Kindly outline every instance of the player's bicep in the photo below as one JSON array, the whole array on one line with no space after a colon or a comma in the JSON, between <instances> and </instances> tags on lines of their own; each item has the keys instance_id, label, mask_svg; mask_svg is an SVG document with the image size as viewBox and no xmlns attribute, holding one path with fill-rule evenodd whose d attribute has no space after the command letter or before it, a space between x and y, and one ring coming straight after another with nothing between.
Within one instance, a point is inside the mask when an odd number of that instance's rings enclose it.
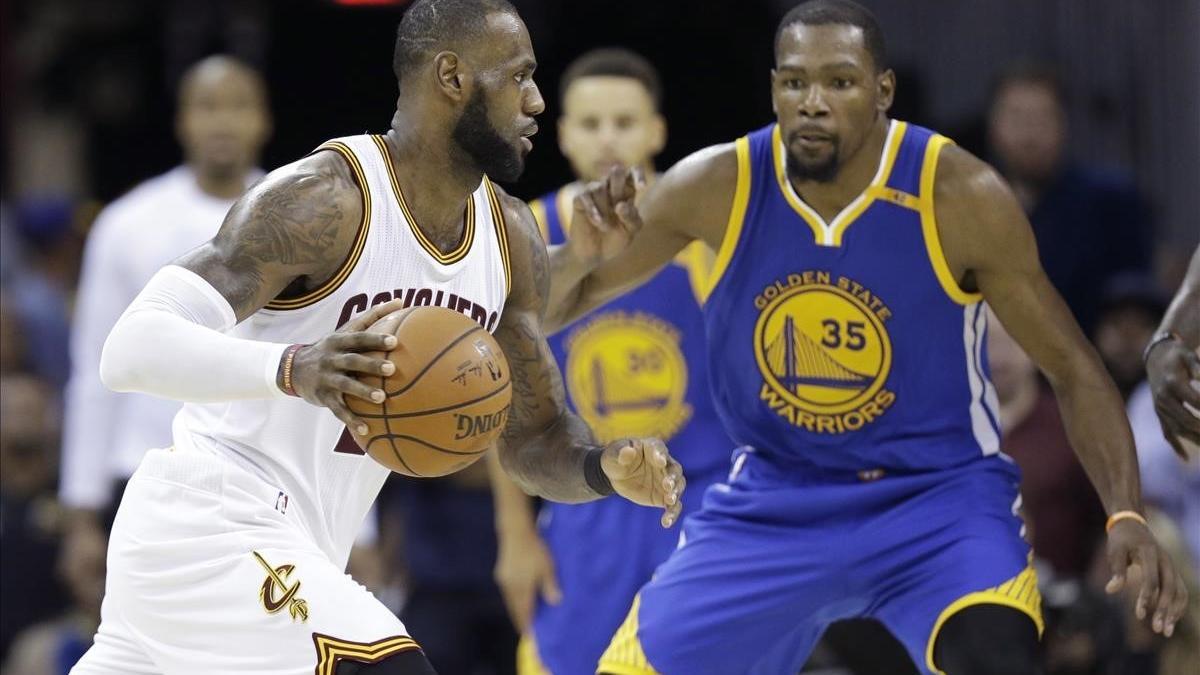
<instances>
[{"instance_id":1,"label":"player's bicep","mask_svg":"<svg viewBox=\"0 0 1200 675\"><path fill-rule=\"evenodd\" d=\"M230 303L240 321L264 306L298 277L311 276L319 279L344 258L361 219L362 206L357 187L334 162L340 159L323 157L322 153L274 172L234 204L217 234L213 239L183 256L174 263L201 276Z\"/></svg>"}]
</instances>

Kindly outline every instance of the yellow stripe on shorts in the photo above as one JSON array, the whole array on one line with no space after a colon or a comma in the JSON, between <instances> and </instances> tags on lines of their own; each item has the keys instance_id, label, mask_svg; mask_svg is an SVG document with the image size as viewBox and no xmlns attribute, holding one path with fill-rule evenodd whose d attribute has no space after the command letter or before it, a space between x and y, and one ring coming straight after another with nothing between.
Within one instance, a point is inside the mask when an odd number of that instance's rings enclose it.
<instances>
[{"instance_id":1,"label":"yellow stripe on shorts","mask_svg":"<svg viewBox=\"0 0 1200 675\"><path fill-rule=\"evenodd\" d=\"M614 675L660 675L650 664L644 653L637 635L638 629L638 615L640 604L640 595L635 597L626 619L616 632L610 645L600 658L598 672Z\"/></svg>"},{"instance_id":2,"label":"yellow stripe on shorts","mask_svg":"<svg viewBox=\"0 0 1200 675\"><path fill-rule=\"evenodd\" d=\"M958 612L970 606L985 604L993 604L1011 607L1027 614L1035 623L1039 638L1044 630L1044 624L1041 609L1042 600L1038 588L1038 578L1031 559L1029 563L1019 574L998 586L965 595L952 603L943 610L936 621L927 643L926 654L926 662L930 671L939 675L945 675L934 663L934 647L941 628L949 618Z\"/></svg>"},{"instance_id":3,"label":"yellow stripe on shorts","mask_svg":"<svg viewBox=\"0 0 1200 675\"><path fill-rule=\"evenodd\" d=\"M521 635L516 654L516 675L552 675L541 662L535 639L531 633L525 633Z\"/></svg>"}]
</instances>

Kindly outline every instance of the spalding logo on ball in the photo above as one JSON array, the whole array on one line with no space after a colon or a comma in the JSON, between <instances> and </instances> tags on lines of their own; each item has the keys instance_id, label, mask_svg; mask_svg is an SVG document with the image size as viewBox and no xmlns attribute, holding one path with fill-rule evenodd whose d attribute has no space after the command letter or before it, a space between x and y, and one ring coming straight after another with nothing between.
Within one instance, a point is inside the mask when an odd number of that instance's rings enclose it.
<instances>
[{"instance_id":1,"label":"spalding logo on ball","mask_svg":"<svg viewBox=\"0 0 1200 675\"><path fill-rule=\"evenodd\" d=\"M348 407L367 424L367 434L353 436L358 444L375 460L396 472L415 477L439 477L465 468L482 457L505 428L511 396L510 374L505 356L493 337L477 323L461 313L438 307L412 307L393 313L376 322L368 331L394 334L398 347L382 356L393 363L396 371L390 376L361 375L360 380L387 393L381 404L347 396Z\"/></svg>"}]
</instances>

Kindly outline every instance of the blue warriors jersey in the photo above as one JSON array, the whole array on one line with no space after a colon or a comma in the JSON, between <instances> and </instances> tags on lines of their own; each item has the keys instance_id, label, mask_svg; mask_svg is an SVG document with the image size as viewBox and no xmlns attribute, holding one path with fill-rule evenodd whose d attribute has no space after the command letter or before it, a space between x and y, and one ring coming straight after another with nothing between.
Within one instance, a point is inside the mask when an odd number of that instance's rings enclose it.
<instances>
[{"instance_id":1,"label":"blue warriors jersey","mask_svg":"<svg viewBox=\"0 0 1200 675\"><path fill-rule=\"evenodd\" d=\"M709 394L709 383L704 367L707 357L701 304L711 266L703 243L695 243L681 253L678 259L638 289L607 304L548 340L562 370L572 408L591 426L599 441L606 443L622 437L652 436L664 439L689 476L710 473L714 468L727 466L731 444L721 426ZM549 245L565 243L572 206L561 189L533 202L531 207Z\"/></svg>"},{"instance_id":2,"label":"blue warriors jersey","mask_svg":"<svg viewBox=\"0 0 1200 675\"><path fill-rule=\"evenodd\" d=\"M998 406L985 355L986 311L980 295L961 290L943 256L934 217L933 190L937 152L949 139L914 125L892 120L877 174L865 190L829 223L801 200L786 177L784 144L776 124L737 140L738 184L727 230L714 267L714 286L705 308L709 346L709 374L719 415L736 442L828 469L917 471L953 467L999 451Z\"/></svg>"}]
</instances>

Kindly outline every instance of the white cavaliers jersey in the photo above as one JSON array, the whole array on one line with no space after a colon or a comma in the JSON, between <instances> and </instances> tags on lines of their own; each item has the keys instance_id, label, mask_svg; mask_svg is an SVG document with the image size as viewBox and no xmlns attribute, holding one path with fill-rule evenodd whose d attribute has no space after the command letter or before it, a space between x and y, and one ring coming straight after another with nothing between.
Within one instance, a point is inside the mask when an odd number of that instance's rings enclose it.
<instances>
[{"instance_id":1,"label":"white cavaliers jersey","mask_svg":"<svg viewBox=\"0 0 1200 675\"><path fill-rule=\"evenodd\" d=\"M363 192L363 217L355 244L339 271L324 285L298 297L276 299L229 331L235 337L279 343L315 343L369 307L394 299L403 299L406 305L434 305L462 312L491 332L496 328L509 286L508 247L500 203L487 177L467 200L464 235L456 250L442 254L416 226L394 172L388 149L382 136L362 135L331 140L316 150L337 152L349 163ZM185 405L174 422L174 438L178 447L204 449L229 457L280 492L278 507L294 515L316 544L337 564L344 566L354 539L390 471L361 452L334 413L294 397Z\"/></svg>"}]
</instances>

